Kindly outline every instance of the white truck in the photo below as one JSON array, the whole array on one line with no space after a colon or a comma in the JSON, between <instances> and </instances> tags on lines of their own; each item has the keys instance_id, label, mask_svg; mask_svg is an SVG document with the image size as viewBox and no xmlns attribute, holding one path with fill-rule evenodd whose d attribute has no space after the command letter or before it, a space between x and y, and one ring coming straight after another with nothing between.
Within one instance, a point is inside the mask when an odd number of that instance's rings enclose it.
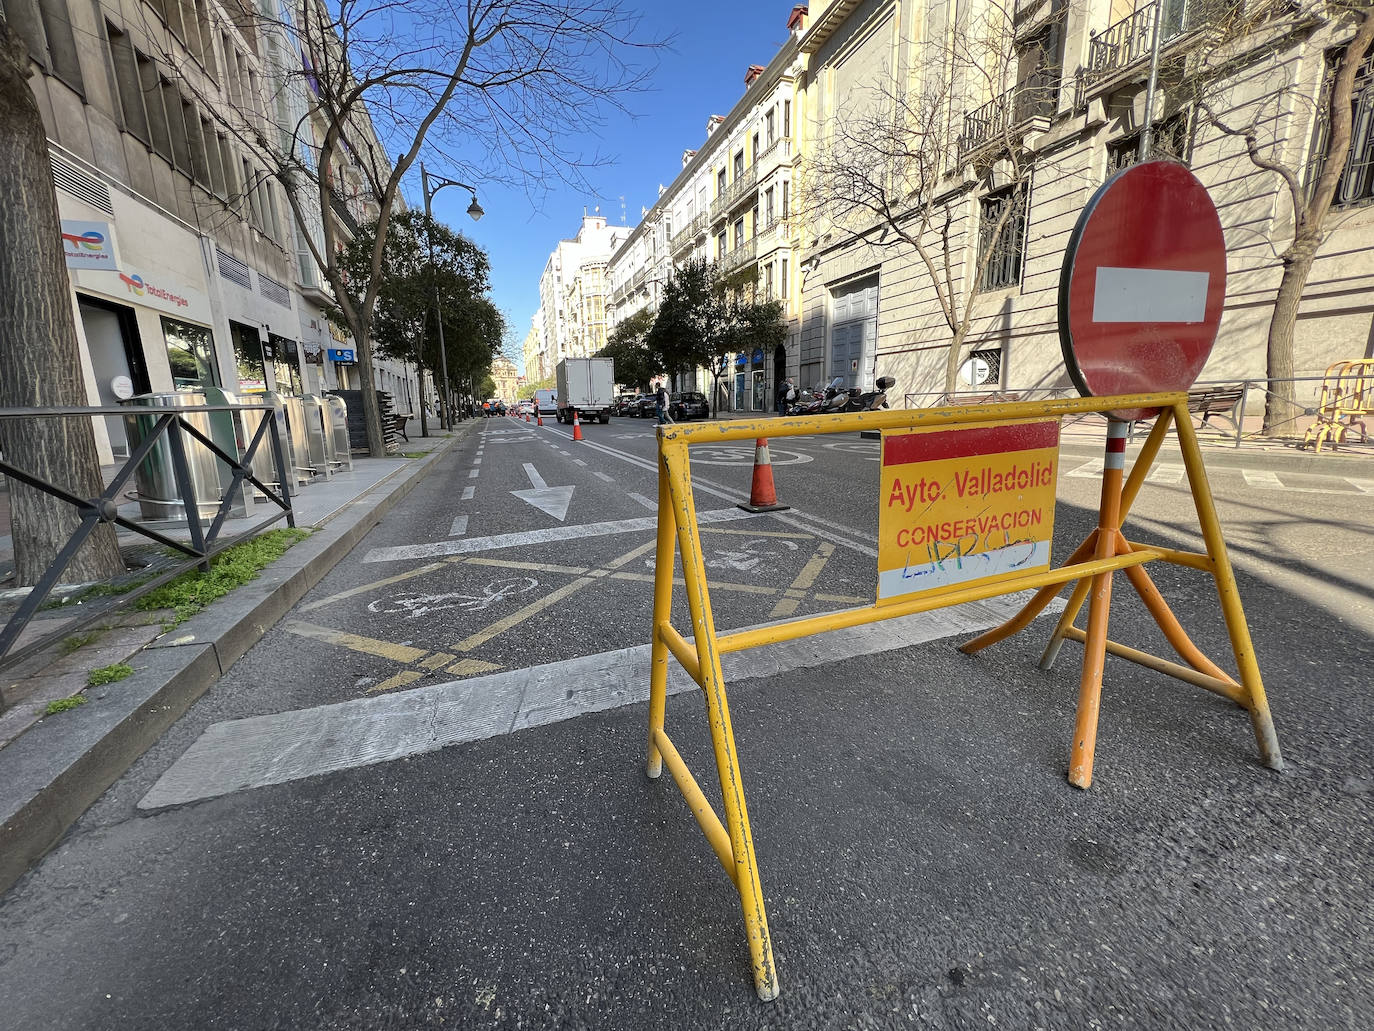
<instances>
[{"instance_id":1,"label":"white truck","mask_svg":"<svg viewBox=\"0 0 1374 1031\"><path fill-rule=\"evenodd\" d=\"M557 418L560 423L572 423L576 412L580 421L586 422L594 419L602 423L609 423L615 394L613 360L609 358L571 358L560 360L556 367L556 388Z\"/></svg>"}]
</instances>

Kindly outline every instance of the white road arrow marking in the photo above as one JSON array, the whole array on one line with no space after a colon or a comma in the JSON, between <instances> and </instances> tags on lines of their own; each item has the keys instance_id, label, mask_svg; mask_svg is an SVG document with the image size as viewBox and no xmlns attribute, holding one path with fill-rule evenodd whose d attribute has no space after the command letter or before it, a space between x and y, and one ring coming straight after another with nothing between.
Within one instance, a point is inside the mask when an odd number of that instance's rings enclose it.
<instances>
[{"instance_id":1,"label":"white road arrow marking","mask_svg":"<svg viewBox=\"0 0 1374 1031\"><path fill-rule=\"evenodd\" d=\"M523 467L534 489L509 492L516 497L528 503L560 521L565 520L574 490L574 486L549 487L531 463L524 463Z\"/></svg>"}]
</instances>

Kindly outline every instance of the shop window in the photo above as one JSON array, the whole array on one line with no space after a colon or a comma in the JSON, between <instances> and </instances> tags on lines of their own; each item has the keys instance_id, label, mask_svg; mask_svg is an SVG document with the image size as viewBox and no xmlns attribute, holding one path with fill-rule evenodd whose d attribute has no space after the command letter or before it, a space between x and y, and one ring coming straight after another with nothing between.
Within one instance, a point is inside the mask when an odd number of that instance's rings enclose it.
<instances>
[{"instance_id":1,"label":"shop window","mask_svg":"<svg viewBox=\"0 0 1374 1031\"><path fill-rule=\"evenodd\" d=\"M195 390L207 387L220 386L220 377L216 360L212 332L207 328L169 318L164 316L161 320L175 390Z\"/></svg>"},{"instance_id":2,"label":"shop window","mask_svg":"<svg viewBox=\"0 0 1374 1031\"><path fill-rule=\"evenodd\" d=\"M276 382L276 388L279 393L301 396L304 392L299 366L299 349L296 341L276 334L269 334L269 348L272 353L273 370Z\"/></svg>"},{"instance_id":3,"label":"shop window","mask_svg":"<svg viewBox=\"0 0 1374 1031\"><path fill-rule=\"evenodd\" d=\"M1027 218L1027 191L1024 187L1000 190L982 199L980 203L980 216L978 260L983 269L978 286L981 291L1014 287L1021 282Z\"/></svg>"},{"instance_id":4,"label":"shop window","mask_svg":"<svg viewBox=\"0 0 1374 1031\"><path fill-rule=\"evenodd\" d=\"M258 330L253 327L230 321L230 328L235 354L238 378L238 394L262 394L267 388L262 342Z\"/></svg>"}]
</instances>

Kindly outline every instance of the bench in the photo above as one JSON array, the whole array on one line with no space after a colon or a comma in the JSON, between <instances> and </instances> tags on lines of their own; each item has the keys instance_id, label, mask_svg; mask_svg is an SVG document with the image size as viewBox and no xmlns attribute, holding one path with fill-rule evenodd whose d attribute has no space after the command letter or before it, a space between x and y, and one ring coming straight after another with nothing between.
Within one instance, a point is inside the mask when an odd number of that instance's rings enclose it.
<instances>
[{"instance_id":1,"label":"bench","mask_svg":"<svg viewBox=\"0 0 1374 1031\"><path fill-rule=\"evenodd\" d=\"M1020 400L1021 396L1019 393L1009 393L993 392L977 395L956 393L952 395L947 394L941 401L940 406L957 406L990 403L1010 403Z\"/></svg>"},{"instance_id":2,"label":"bench","mask_svg":"<svg viewBox=\"0 0 1374 1031\"><path fill-rule=\"evenodd\" d=\"M1241 430L1238 408L1246 392L1245 384L1224 384L1215 386L1199 387L1188 391L1187 409L1191 415L1198 418L1198 429L1212 429L1219 433L1224 431L1210 424L1210 420L1215 416L1231 424L1227 434L1238 436ZM1139 422L1132 422L1127 439L1133 439L1139 427ZM1147 421L1148 425L1153 425L1153 419Z\"/></svg>"},{"instance_id":3,"label":"bench","mask_svg":"<svg viewBox=\"0 0 1374 1031\"><path fill-rule=\"evenodd\" d=\"M390 416L391 424L391 428L396 432L408 443L408 437L405 429L407 421L411 418L413 413L408 412L400 413L402 412L394 413Z\"/></svg>"}]
</instances>

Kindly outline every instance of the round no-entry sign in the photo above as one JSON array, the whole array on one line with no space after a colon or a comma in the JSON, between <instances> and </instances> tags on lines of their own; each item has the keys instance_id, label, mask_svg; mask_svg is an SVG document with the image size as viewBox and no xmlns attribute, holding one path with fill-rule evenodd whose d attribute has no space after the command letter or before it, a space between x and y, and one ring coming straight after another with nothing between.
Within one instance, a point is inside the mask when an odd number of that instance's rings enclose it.
<instances>
[{"instance_id":1,"label":"round no-entry sign","mask_svg":"<svg viewBox=\"0 0 1374 1031\"><path fill-rule=\"evenodd\" d=\"M1066 250L1060 282L1058 315L1062 351L1067 370L1082 395L1103 395L1184 390L1193 384L1210 354L1221 318L1226 284L1226 246L1217 211L1207 191L1185 166L1167 161L1150 161L1119 171L1098 189L1080 215ZM1112 412L1119 419L1139 419L1155 414L1153 408Z\"/></svg>"}]
</instances>

